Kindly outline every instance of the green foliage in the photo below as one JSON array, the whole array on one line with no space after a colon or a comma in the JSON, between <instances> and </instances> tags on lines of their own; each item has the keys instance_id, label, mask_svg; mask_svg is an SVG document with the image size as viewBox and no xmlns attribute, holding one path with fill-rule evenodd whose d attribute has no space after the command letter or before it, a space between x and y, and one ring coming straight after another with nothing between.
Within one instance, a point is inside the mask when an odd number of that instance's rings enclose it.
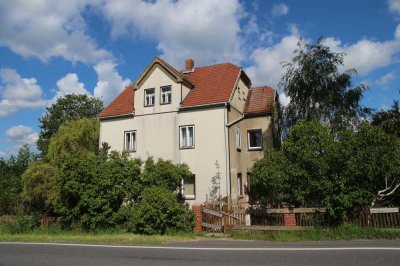
<instances>
[{"instance_id":1,"label":"green foliage","mask_svg":"<svg viewBox=\"0 0 400 266\"><path fill-rule=\"evenodd\" d=\"M24 215L18 214L20 215L12 216L4 216L0 217L0 233L5 233L18 234L30 232L35 228L38 226L39 221L39 217L34 215Z\"/></svg>"},{"instance_id":2,"label":"green foliage","mask_svg":"<svg viewBox=\"0 0 400 266\"><path fill-rule=\"evenodd\" d=\"M68 95L58 98L56 102L51 106L47 108L47 112L39 119L40 124L39 126L41 130L39 134L38 144L38 148L45 156L47 153L49 144L52 137L58 130L61 125L65 122L85 118L94 119L100 113L103 108L103 102L99 99L90 97L86 95L80 95L68 94Z\"/></svg>"},{"instance_id":3,"label":"green foliage","mask_svg":"<svg viewBox=\"0 0 400 266\"><path fill-rule=\"evenodd\" d=\"M390 109L386 111L382 110L374 114L372 118L372 125L379 126L383 128L385 132L396 135L398 137L400 137L400 112L399 101L394 101Z\"/></svg>"},{"instance_id":4,"label":"green foliage","mask_svg":"<svg viewBox=\"0 0 400 266\"><path fill-rule=\"evenodd\" d=\"M150 234L160 234L173 233L181 231L190 231L194 225L194 216L191 210L190 210L184 205L178 202L176 194L164 187L158 187L154 186L144 189L142 196L142 200L139 205L135 209L129 225L129 230L135 233L152 235Z\"/></svg>"},{"instance_id":5,"label":"green foliage","mask_svg":"<svg viewBox=\"0 0 400 266\"><path fill-rule=\"evenodd\" d=\"M139 176L141 163L137 160L129 160L126 154L121 155L113 151L110 155L87 153L75 153L74 156L69 156L65 161L57 176L57 180L60 188L60 201L55 210L60 214L62 223L67 227L77 227L86 230L94 230L114 227L116 224L113 218L120 208L127 194L127 190L135 183Z\"/></svg>"},{"instance_id":6,"label":"green foliage","mask_svg":"<svg viewBox=\"0 0 400 266\"><path fill-rule=\"evenodd\" d=\"M332 52L328 46L324 45L324 39L320 38L316 44L299 43L297 48L294 52L294 57L291 62L283 65L286 71L282 77L279 85L291 100L285 111L285 125L288 129L298 121L303 119L308 120L316 120L330 124L335 131L349 126L354 122L363 111L359 104L366 86L362 84L352 89L351 77L357 72L353 69L347 70L342 73L339 72L339 67L343 66L343 60L344 54Z\"/></svg>"},{"instance_id":7,"label":"green foliage","mask_svg":"<svg viewBox=\"0 0 400 266\"><path fill-rule=\"evenodd\" d=\"M24 145L19 151L16 157L12 155L7 161L0 158L0 214L17 214L22 213L21 195L22 189L22 185L21 176L30 163L36 159L36 155L32 152L30 150L28 145Z\"/></svg>"},{"instance_id":8,"label":"green foliage","mask_svg":"<svg viewBox=\"0 0 400 266\"><path fill-rule=\"evenodd\" d=\"M61 167L64 162L70 157L77 153L88 152L94 153L98 150L99 128L100 126L98 121L85 118L79 120L71 121L67 121L63 124L61 126L51 139L48 150L48 158L51 164L56 167Z\"/></svg>"},{"instance_id":9,"label":"green foliage","mask_svg":"<svg viewBox=\"0 0 400 266\"><path fill-rule=\"evenodd\" d=\"M27 169L22 176L23 189L22 194L22 198L27 204L30 211L35 212L42 213L51 211L54 207L56 201L57 201L59 194L58 188L56 184L55 177L55 169L48 163L38 161L32 163Z\"/></svg>"},{"instance_id":10,"label":"green foliage","mask_svg":"<svg viewBox=\"0 0 400 266\"><path fill-rule=\"evenodd\" d=\"M387 203L394 199L396 194L395 185L400 183L400 143L398 139L366 123L361 124L357 132L347 131L340 134L335 138L329 126L323 125L316 121L299 121L290 131L281 149L269 151L264 158L256 163L252 171L251 182L253 191L265 205L276 207L287 204L297 207L326 207L329 221L335 224L341 223L349 210L355 207L370 205L374 200L379 203ZM387 187L389 187L386 194L378 193ZM394 192L388 196L388 192Z\"/></svg>"}]
</instances>

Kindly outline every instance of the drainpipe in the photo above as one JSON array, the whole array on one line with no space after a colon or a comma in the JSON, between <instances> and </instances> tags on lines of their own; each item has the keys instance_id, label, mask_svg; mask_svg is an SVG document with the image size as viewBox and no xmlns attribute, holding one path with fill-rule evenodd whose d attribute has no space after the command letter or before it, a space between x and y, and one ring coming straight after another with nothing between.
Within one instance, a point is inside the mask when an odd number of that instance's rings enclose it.
<instances>
[{"instance_id":1,"label":"drainpipe","mask_svg":"<svg viewBox=\"0 0 400 266\"><path fill-rule=\"evenodd\" d=\"M227 125L228 107L228 103L225 103L224 113L224 117L225 141L225 145L226 165L226 192L228 200L228 204L229 203L231 202L230 195L230 165L229 146L228 131L229 129Z\"/></svg>"}]
</instances>

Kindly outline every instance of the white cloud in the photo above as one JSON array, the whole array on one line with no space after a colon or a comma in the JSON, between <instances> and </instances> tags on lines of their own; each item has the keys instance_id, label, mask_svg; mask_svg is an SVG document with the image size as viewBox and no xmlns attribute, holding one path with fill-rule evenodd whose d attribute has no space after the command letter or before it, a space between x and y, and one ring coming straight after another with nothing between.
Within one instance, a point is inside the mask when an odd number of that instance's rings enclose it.
<instances>
[{"instance_id":1,"label":"white cloud","mask_svg":"<svg viewBox=\"0 0 400 266\"><path fill-rule=\"evenodd\" d=\"M42 91L41 87L37 84L37 80L34 78L23 78L13 69L0 69L0 80L3 85L0 89L0 117L7 117L13 114L19 110L25 108L39 108L44 107L45 103L42 98Z\"/></svg>"},{"instance_id":2,"label":"white cloud","mask_svg":"<svg viewBox=\"0 0 400 266\"><path fill-rule=\"evenodd\" d=\"M18 139L24 136L33 132L33 129L30 127L22 125L17 125L19 126L14 126L10 128L6 131L6 136L10 139Z\"/></svg>"},{"instance_id":3,"label":"white cloud","mask_svg":"<svg viewBox=\"0 0 400 266\"><path fill-rule=\"evenodd\" d=\"M293 52L296 47L300 39L297 35L290 35L285 37L278 43L271 47L259 48L255 50L251 55L251 60L254 62L253 66L246 69L246 72L250 77L254 85L268 85L276 88L282 74L283 73L282 62L289 62L293 56Z\"/></svg>"},{"instance_id":4,"label":"white cloud","mask_svg":"<svg viewBox=\"0 0 400 266\"><path fill-rule=\"evenodd\" d=\"M90 95L90 93L85 89L84 84L80 82L76 73L68 73L68 74L64 76L64 77L57 81L56 86L57 84L58 89L52 100L51 99L50 104L52 104L56 102L57 98L64 96L68 94L83 94Z\"/></svg>"},{"instance_id":5,"label":"white cloud","mask_svg":"<svg viewBox=\"0 0 400 266\"><path fill-rule=\"evenodd\" d=\"M389 8L389 9L391 12L400 14L400 0L388 0Z\"/></svg>"},{"instance_id":6,"label":"white cloud","mask_svg":"<svg viewBox=\"0 0 400 266\"><path fill-rule=\"evenodd\" d=\"M289 7L285 4L281 3L277 4L275 4L273 5L271 13L272 13L272 16L276 17L280 16L287 15L289 11Z\"/></svg>"},{"instance_id":7,"label":"white cloud","mask_svg":"<svg viewBox=\"0 0 400 266\"><path fill-rule=\"evenodd\" d=\"M279 100L280 104L284 107L288 106L290 102L290 97L288 96L283 92L279 94Z\"/></svg>"},{"instance_id":8,"label":"white cloud","mask_svg":"<svg viewBox=\"0 0 400 266\"><path fill-rule=\"evenodd\" d=\"M2 158L7 154L5 152L1 151L0 152L0 158Z\"/></svg>"},{"instance_id":9,"label":"white cloud","mask_svg":"<svg viewBox=\"0 0 400 266\"><path fill-rule=\"evenodd\" d=\"M36 57L43 61L47 61L53 57L62 57L67 60L74 62L80 61L84 62L95 63L107 58L111 58L111 54L103 49L99 49L95 43L85 32L86 25L81 13L88 4L99 4L98 0L88 0L84 1L78 0L61 1L43 0L4 0L0 2L0 46L7 46L14 52L25 57Z\"/></svg>"},{"instance_id":10,"label":"white cloud","mask_svg":"<svg viewBox=\"0 0 400 266\"><path fill-rule=\"evenodd\" d=\"M345 68L353 68L357 70L359 74L366 74L374 70L391 64L393 61L395 55L400 52L400 40L396 39L382 42L371 40L366 39L362 39L357 42L353 44L348 45L346 44L342 45L341 41L337 39L331 38L327 38L326 44L334 51L339 52L343 52L347 55L344 58L344 64Z\"/></svg>"},{"instance_id":11,"label":"white cloud","mask_svg":"<svg viewBox=\"0 0 400 266\"><path fill-rule=\"evenodd\" d=\"M225 61L239 62L244 58L241 50L242 42L240 35L239 19L244 12L238 0L222 0L218 1L210 0L201 1L193 0L171 1L163 0L155 2L151 1L129 0L116 0L107 2L103 9L105 15L112 24L112 33L114 37L124 36L128 34L135 37L143 37L156 40L158 49L162 52L162 57L175 66L182 67L185 58L193 58L200 64Z\"/></svg>"},{"instance_id":12,"label":"white cloud","mask_svg":"<svg viewBox=\"0 0 400 266\"><path fill-rule=\"evenodd\" d=\"M376 84L379 86L381 86L385 85L393 80L397 77L398 77L399 72L398 70L394 70L384 75L376 81Z\"/></svg>"},{"instance_id":13,"label":"white cloud","mask_svg":"<svg viewBox=\"0 0 400 266\"><path fill-rule=\"evenodd\" d=\"M112 100L127 86L132 82L128 79L123 79L120 75L115 68L116 64L110 61L105 61L93 66L98 76L98 81L96 86L94 90L94 96L102 99L106 105Z\"/></svg>"}]
</instances>

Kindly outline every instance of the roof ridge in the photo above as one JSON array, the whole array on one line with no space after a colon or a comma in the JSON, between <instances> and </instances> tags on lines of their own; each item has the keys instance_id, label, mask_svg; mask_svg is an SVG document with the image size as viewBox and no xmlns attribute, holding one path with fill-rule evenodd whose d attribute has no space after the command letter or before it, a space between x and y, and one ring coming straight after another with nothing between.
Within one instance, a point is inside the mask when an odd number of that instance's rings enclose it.
<instances>
[{"instance_id":1,"label":"roof ridge","mask_svg":"<svg viewBox=\"0 0 400 266\"><path fill-rule=\"evenodd\" d=\"M213 64L201 66L195 66L194 69L203 68L212 67L222 65L230 65L240 69L241 69L243 68L233 63L229 62L223 62L221 63ZM180 70L180 72L184 72L187 70Z\"/></svg>"}]
</instances>

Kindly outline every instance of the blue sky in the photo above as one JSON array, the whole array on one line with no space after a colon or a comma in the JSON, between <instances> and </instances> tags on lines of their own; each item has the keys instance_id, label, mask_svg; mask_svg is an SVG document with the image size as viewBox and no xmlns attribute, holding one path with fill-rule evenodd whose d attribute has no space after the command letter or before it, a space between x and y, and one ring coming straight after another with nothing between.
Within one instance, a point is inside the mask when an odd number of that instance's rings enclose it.
<instances>
[{"instance_id":1,"label":"blue sky","mask_svg":"<svg viewBox=\"0 0 400 266\"><path fill-rule=\"evenodd\" d=\"M362 103L366 106L378 109L390 107L394 99L399 99L400 79L400 0L343 0L329 1L305 0L278 1L196 0L166 1L112 0L75 0L63 1L41 0L0 0L0 157L14 154L25 142L34 148L39 130L39 118L57 97L70 93L86 93L103 99L107 105L126 85L134 81L155 56L160 56L176 68L181 69L185 58L193 58L196 66L229 61L242 66L252 79L254 85L269 85L276 88L282 72L281 62L290 61L298 40L314 41L321 36L327 37L326 42L334 51L346 53L344 69L355 68L359 73L353 80L355 85L362 82L369 86ZM286 104L290 99L281 94L280 99Z\"/></svg>"}]
</instances>

